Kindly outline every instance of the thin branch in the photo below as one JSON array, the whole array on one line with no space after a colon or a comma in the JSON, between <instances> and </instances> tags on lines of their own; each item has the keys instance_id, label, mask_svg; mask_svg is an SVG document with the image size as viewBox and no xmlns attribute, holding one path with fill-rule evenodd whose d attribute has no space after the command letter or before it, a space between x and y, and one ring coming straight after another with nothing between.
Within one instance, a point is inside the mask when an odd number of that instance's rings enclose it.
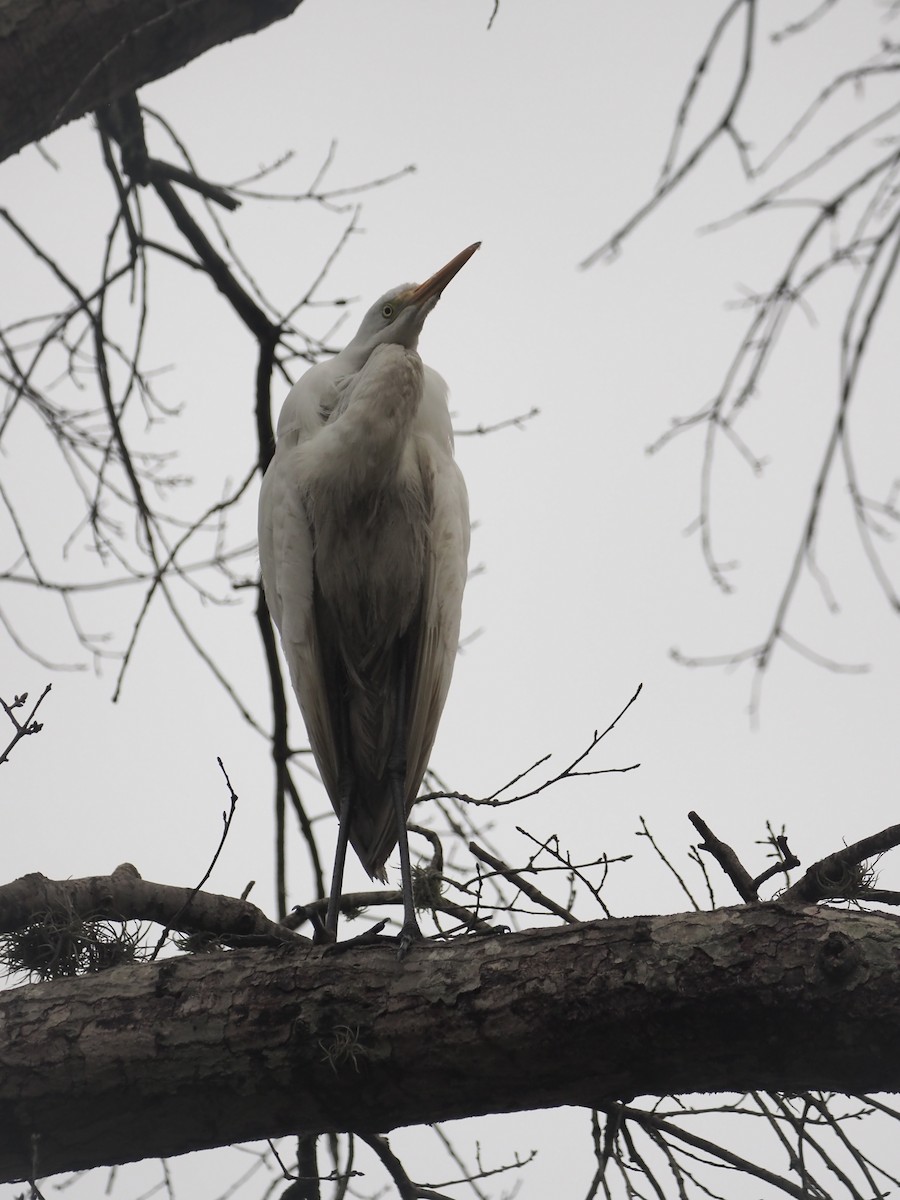
<instances>
[{"instance_id":1,"label":"thin branch","mask_svg":"<svg viewBox=\"0 0 900 1200\"><path fill-rule=\"evenodd\" d=\"M8 762L11 753L17 744L25 737L39 733L43 728L43 724L33 719L39 707L52 688L52 684L47 684L28 714L21 722L15 712L25 706L28 698L28 692L15 696L11 704L0 698L0 704L15 729L12 738L0 756L0 764Z\"/></svg>"},{"instance_id":2,"label":"thin branch","mask_svg":"<svg viewBox=\"0 0 900 1200\"><path fill-rule=\"evenodd\" d=\"M758 898L758 891L753 879L743 866L734 850L714 834L709 827L696 812L690 811L687 816L704 840L698 848L706 851L714 858L731 881L744 903L754 903Z\"/></svg>"},{"instance_id":3,"label":"thin branch","mask_svg":"<svg viewBox=\"0 0 900 1200\"><path fill-rule=\"evenodd\" d=\"M558 904L523 877L520 871L514 870L498 858L471 841L468 847L471 853L480 861L485 863L505 878L532 901L540 905L569 924L578 924L577 920L570 911Z\"/></svg>"},{"instance_id":4,"label":"thin branch","mask_svg":"<svg viewBox=\"0 0 900 1200\"><path fill-rule=\"evenodd\" d=\"M579 264L582 269L590 267L603 258L609 259L618 254L622 242L649 216L657 209L671 192L684 180L720 139L727 138L735 145L745 174L749 172L744 144L734 127L737 113L751 77L756 14L756 0L733 0L715 26L689 81L678 112L669 148L657 186L647 201L597 249L590 254ZM742 8L744 12L743 49L740 70L721 117L677 168L675 162L682 135L686 128L699 88L720 42Z\"/></svg>"}]
</instances>

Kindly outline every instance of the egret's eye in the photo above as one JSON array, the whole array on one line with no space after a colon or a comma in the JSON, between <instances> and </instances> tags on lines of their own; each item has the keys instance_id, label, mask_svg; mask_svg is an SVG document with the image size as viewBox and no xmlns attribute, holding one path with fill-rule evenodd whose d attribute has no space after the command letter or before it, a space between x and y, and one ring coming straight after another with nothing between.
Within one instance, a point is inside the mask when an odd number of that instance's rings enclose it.
<instances>
[{"instance_id":1,"label":"egret's eye","mask_svg":"<svg viewBox=\"0 0 900 1200\"><path fill-rule=\"evenodd\" d=\"M385 319L389 319L393 317L395 311L393 304L388 303L383 306L381 311L382 315Z\"/></svg>"}]
</instances>

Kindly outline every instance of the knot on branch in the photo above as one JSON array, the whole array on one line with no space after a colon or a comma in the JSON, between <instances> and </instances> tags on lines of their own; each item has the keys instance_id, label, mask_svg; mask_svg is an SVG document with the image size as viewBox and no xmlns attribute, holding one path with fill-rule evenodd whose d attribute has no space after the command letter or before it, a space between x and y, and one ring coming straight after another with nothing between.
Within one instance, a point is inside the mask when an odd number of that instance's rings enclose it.
<instances>
[{"instance_id":1,"label":"knot on branch","mask_svg":"<svg viewBox=\"0 0 900 1200\"><path fill-rule=\"evenodd\" d=\"M818 966L825 977L834 982L843 982L856 972L862 962L862 955L857 945L846 935L837 931L831 931L819 951L817 958Z\"/></svg>"}]
</instances>

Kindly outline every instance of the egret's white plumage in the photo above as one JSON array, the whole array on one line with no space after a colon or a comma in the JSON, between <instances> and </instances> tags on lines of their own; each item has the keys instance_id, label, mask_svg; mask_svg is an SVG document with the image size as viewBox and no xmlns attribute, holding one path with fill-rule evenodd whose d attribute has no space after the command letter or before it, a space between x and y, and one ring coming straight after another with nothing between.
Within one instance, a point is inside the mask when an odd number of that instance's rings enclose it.
<instances>
[{"instance_id":1,"label":"egret's white plumage","mask_svg":"<svg viewBox=\"0 0 900 1200\"><path fill-rule=\"evenodd\" d=\"M367 313L356 336L339 355L310 369L290 391L279 418L277 447L263 482L259 510L259 546L264 590L282 645L318 767L341 826L327 926L334 935L347 839L370 875L384 878L384 864L399 840L403 873L406 941L417 932L412 904L405 822L426 769L451 678L457 646L469 539L468 503L462 475L454 460L446 384L419 356L415 347L425 319L448 283L478 247L465 250L421 286L407 285L387 293Z\"/></svg>"}]
</instances>

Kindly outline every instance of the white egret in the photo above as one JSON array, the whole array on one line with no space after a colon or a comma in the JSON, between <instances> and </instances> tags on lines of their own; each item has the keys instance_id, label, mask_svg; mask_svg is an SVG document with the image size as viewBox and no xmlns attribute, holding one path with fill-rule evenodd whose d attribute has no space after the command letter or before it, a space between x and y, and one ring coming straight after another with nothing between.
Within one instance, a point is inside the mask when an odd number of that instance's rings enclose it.
<instances>
[{"instance_id":1,"label":"white egret","mask_svg":"<svg viewBox=\"0 0 900 1200\"><path fill-rule=\"evenodd\" d=\"M406 823L426 769L450 683L457 647L470 532L466 488L454 457L446 384L416 353L424 321L446 286L481 245L475 242L419 286L407 284L387 292L367 312L354 339L337 356L308 370L288 394L279 418L276 450L263 480L259 509L259 552L266 599L276 625L319 771L339 821L339 835L325 928L330 939L335 937L348 839L369 875L384 880L387 856L399 845L404 907L401 949L421 936L415 916Z\"/></svg>"}]
</instances>

